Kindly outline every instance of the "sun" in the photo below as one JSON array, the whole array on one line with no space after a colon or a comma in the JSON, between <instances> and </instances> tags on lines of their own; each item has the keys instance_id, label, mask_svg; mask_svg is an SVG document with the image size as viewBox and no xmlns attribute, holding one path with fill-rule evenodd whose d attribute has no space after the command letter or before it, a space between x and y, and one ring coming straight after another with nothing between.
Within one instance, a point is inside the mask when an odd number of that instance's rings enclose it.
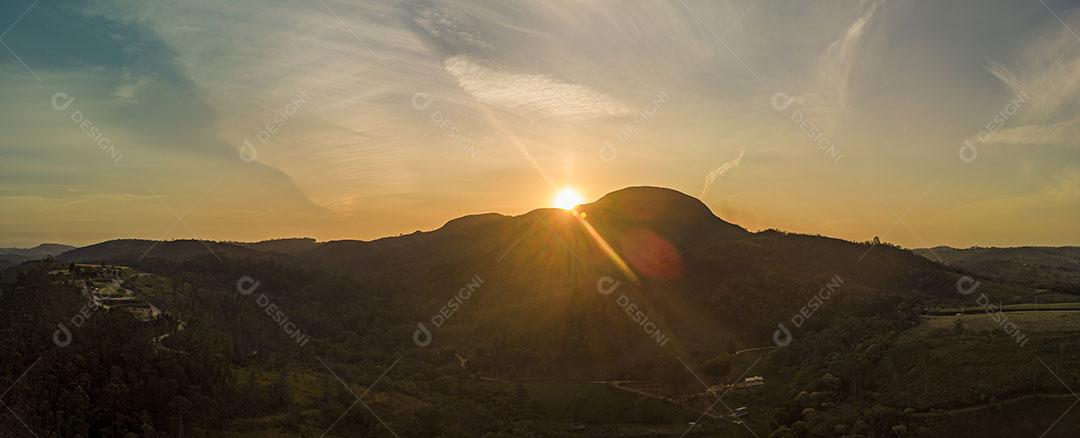
<instances>
[{"instance_id":1,"label":"sun","mask_svg":"<svg viewBox=\"0 0 1080 438\"><path fill-rule=\"evenodd\" d=\"M584 198L574 189L570 187L563 187L554 197L552 203L554 207L570 211L584 202Z\"/></svg>"}]
</instances>

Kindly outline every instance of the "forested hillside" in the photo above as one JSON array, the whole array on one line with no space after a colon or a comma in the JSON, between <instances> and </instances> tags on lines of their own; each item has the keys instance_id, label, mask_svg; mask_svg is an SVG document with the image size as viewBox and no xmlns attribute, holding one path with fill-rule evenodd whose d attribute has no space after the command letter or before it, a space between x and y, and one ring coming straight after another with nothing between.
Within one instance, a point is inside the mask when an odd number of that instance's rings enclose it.
<instances>
[{"instance_id":1,"label":"forested hillside","mask_svg":"<svg viewBox=\"0 0 1080 438\"><path fill-rule=\"evenodd\" d=\"M855 242L774 231L751 232L717 218L696 199L661 188L630 188L569 212L544 208L521 216L481 215L457 219L436 230L373 241L316 242L301 239L255 244L184 241L111 241L70 251L52 260L24 264L4 271L2 315L5 321L3 382L14 387L4 400L26 423L7 421L7 430L63 436L246 436L352 436L548 436L571 434L583 427L600 436L679 436L693 420L699 434L802 436L934 436L934 426L921 413L986 401L994 395L943 392L933 399L913 399L900 379L937 351L925 334L956 336L955 342L973 347L994 332L927 331L922 309L975 300L957 291L967 271L945 266L893 245ZM732 390L732 402L752 407L752 413L733 423L725 409L705 410L711 397L702 385L733 385L749 374L767 377L768 384ZM989 297L1033 295L1029 289L986 278L978 290ZM70 345L54 341L60 323L71 333ZM1040 350L1054 345L1040 336L1032 346ZM945 379L937 387L963 386ZM133 312L131 299L147 312ZM1002 334L991 342L1011 342Z\"/></svg>"}]
</instances>

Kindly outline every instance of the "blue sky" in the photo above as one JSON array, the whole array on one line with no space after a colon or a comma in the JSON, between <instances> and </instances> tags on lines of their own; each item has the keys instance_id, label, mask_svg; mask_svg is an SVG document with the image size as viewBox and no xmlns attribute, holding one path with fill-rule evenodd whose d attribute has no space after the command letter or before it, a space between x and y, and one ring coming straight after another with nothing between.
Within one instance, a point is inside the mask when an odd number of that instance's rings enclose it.
<instances>
[{"instance_id":1,"label":"blue sky","mask_svg":"<svg viewBox=\"0 0 1080 438\"><path fill-rule=\"evenodd\" d=\"M854 1L842 2L718 1L532 2L502 1L125 1L45 2L14 0L0 5L3 51L0 61L0 130L0 245L28 245L48 241L82 244L120 237L252 240L288 236L365 239L434 228L457 216L492 211L514 215L547 205L561 186L575 186L588 200L630 185L659 185L701 197L719 216L752 229L774 228L863 240L877 236L906 246L1080 244L1080 135L1080 107L1074 98L1080 83L1080 18L1074 1Z\"/></svg>"}]
</instances>

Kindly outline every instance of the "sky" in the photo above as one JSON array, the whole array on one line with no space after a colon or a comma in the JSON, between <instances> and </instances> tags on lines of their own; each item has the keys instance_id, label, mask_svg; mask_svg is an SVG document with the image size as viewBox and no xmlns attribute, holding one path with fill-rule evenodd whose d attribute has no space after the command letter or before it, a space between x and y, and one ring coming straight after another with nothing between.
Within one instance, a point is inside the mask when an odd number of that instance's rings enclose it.
<instances>
[{"instance_id":1,"label":"sky","mask_svg":"<svg viewBox=\"0 0 1080 438\"><path fill-rule=\"evenodd\" d=\"M116 238L245 240L309 236L320 240L369 239L437 228L454 217L489 212L515 215L551 205L553 195L569 185L589 201L630 185L666 186L700 198L721 218L755 231L770 228L863 241L877 237L906 247L1080 245L1080 104L1080 3L1073 1L681 1L427 1L407 0L65 1L9 0L0 6L0 189L0 246L32 246L46 241L82 245Z\"/></svg>"}]
</instances>

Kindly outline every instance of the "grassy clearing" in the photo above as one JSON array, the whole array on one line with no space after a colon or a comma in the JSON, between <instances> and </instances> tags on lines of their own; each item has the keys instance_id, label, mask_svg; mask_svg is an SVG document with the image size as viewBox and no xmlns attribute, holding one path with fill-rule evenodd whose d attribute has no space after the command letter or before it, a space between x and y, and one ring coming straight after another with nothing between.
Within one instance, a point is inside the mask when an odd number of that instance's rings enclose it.
<instances>
[{"instance_id":1,"label":"grassy clearing","mask_svg":"<svg viewBox=\"0 0 1080 438\"><path fill-rule=\"evenodd\" d=\"M1080 310L1080 302L1058 302L1056 303L1039 303L1005 304L1000 307L1006 312L1023 311L1069 310ZM924 313L930 315L954 315L958 313L973 314L986 312L984 308L976 306L962 308L956 307L942 307L944 308L930 307L925 309ZM993 303L996 309L997 304Z\"/></svg>"},{"instance_id":2,"label":"grassy clearing","mask_svg":"<svg viewBox=\"0 0 1080 438\"><path fill-rule=\"evenodd\" d=\"M729 382L739 378L741 376L754 376L763 374L764 370L757 367L763 363L765 357L773 351L773 349L761 349L755 350L745 351L731 357L730 362L730 369L724 379Z\"/></svg>"},{"instance_id":3,"label":"grassy clearing","mask_svg":"<svg viewBox=\"0 0 1080 438\"><path fill-rule=\"evenodd\" d=\"M154 274L141 273L127 280L125 285L140 295L157 300L168 300L174 288L174 280Z\"/></svg>"},{"instance_id":4,"label":"grassy clearing","mask_svg":"<svg viewBox=\"0 0 1080 438\"><path fill-rule=\"evenodd\" d=\"M938 417L927 420L928 425L940 436L973 436L989 438L1036 437L1055 438L1076 437L1076 431L1080 429L1080 410L1075 409L1066 415L1062 416L1075 400L1071 398L1065 399L1044 399L1009 404L1005 407L958 415ZM1059 417L1060 421L1054 424Z\"/></svg>"},{"instance_id":5,"label":"grassy clearing","mask_svg":"<svg viewBox=\"0 0 1080 438\"><path fill-rule=\"evenodd\" d=\"M1051 335L1058 334L1080 334L1080 312L1062 311L1019 312L1005 314L1009 321L1015 323L1025 332ZM966 330L973 330L982 332L1001 330L1000 324L996 322L993 315L985 314L966 314L961 318L964 322ZM928 318L918 327L911 331L916 335L928 335L927 330L949 330L954 329L956 317L950 318Z\"/></svg>"},{"instance_id":6,"label":"grassy clearing","mask_svg":"<svg viewBox=\"0 0 1080 438\"><path fill-rule=\"evenodd\" d=\"M529 398L538 400L545 417L596 424L625 422L631 419L636 407L662 413L666 416L676 417L682 409L672 404L615 388L607 384L567 382L525 382L523 384ZM502 383L503 389L511 393L516 390L514 383Z\"/></svg>"},{"instance_id":7,"label":"grassy clearing","mask_svg":"<svg viewBox=\"0 0 1080 438\"><path fill-rule=\"evenodd\" d=\"M960 328L953 317L927 318L917 327L904 332L889 349L879 367L880 378L894 406L913 408L920 412L964 407L1038 392L1048 394L1068 392L1055 373L1072 388L1080 387L1080 318L1080 312L1056 311L1005 313L1005 320L1029 340L1022 345L1007 333L994 315L972 314L962 316Z\"/></svg>"},{"instance_id":8,"label":"grassy clearing","mask_svg":"<svg viewBox=\"0 0 1080 438\"><path fill-rule=\"evenodd\" d=\"M543 408L542 413L547 419L561 422L589 424L588 433L606 436L641 436L664 437L699 436L748 437L753 435L742 426L733 424L733 418L724 418L716 420L700 419L701 411L714 401L701 400L702 405L689 410L667 402L636 394L601 383L551 382L523 382L529 399L536 399ZM757 404L761 396L756 392L735 392L725 395L724 401L732 407L749 406L753 414L742 419L759 433L767 432L769 415L765 414L768 409ZM725 416L731 413L722 405L718 403L712 406L712 412ZM500 388L512 395L517 385L507 382L499 382ZM769 351L746 352L742 359L752 359ZM688 434L689 421L703 421ZM647 423L642 421L642 416L655 418Z\"/></svg>"}]
</instances>

